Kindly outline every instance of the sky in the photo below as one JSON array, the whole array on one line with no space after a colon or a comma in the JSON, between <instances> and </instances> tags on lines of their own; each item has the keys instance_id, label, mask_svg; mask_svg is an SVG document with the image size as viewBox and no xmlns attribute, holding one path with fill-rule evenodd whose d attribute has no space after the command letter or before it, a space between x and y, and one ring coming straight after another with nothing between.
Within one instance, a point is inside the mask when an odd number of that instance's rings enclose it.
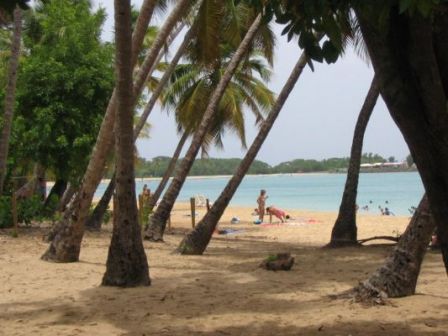
<instances>
[{"instance_id":1,"label":"sky","mask_svg":"<svg viewBox=\"0 0 448 336\"><path fill-rule=\"evenodd\" d=\"M371 83L373 72L372 68L350 48L343 57L331 65L316 63L314 73L307 67L289 97L256 159L264 161L272 165L299 158L320 160L325 158L349 156L354 127L359 112ZM393 156L399 161L404 160L409 153L408 147L380 97L374 110L365 135L363 152L377 153L387 158ZM172 114L157 107L151 114L149 121L152 126L150 139L139 140L137 146L140 156L149 159L159 156L171 156L179 140ZM274 76L268 85L275 93L279 93L300 55L300 50L296 42L292 41L288 43L285 37L280 35L282 28L275 25L274 30L277 34L276 56L273 70ZM234 134L228 132L224 138L224 150L212 149L209 157L226 158L243 158L246 151ZM100 5L106 9L108 16L102 36L106 40L113 40L113 0L93 0L96 9ZM246 134L249 147L258 130L254 127L254 118L247 112L246 117ZM138 9L143 1L137 0L132 2ZM180 43L175 41L171 54L175 54L175 47ZM158 17L154 23L161 24L163 18Z\"/></svg>"}]
</instances>

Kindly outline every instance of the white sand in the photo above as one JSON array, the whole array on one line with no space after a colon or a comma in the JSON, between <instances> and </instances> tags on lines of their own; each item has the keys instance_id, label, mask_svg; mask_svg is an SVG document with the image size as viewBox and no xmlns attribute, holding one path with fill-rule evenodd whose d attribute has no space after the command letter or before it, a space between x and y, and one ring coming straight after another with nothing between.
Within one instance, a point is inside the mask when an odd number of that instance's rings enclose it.
<instances>
[{"instance_id":1,"label":"white sand","mask_svg":"<svg viewBox=\"0 0 448 336\"><path fill-rule=\"evenodd\" d=\"M328 240L336 214L292 211L295 225L266 227L253 225L250 209L234 208L228 209L221 222L220 229L231 228L243 231L230 235L215 235L204 256L181 256L171 254L191 224L187 205L178 205L172 214L174 234L167 234L164 244L143 243L149 260L152 283L151 287L130 289L104 288L99 286L104 270L110 236L110 227L98 234L86 234L79 263L67 264L51 264L38 259L47 246L41 239L43 231L38 229L21 229L18 239L10 237L7 231L0 231L0 335L225 335L448 335L448 295L446 291L448 281L439 253L429 252L425 259L415 296L392 300L389 306L366 307L346 300L331 300L328 296L350 288L365 278L382 263L391 247L372 246L331 250L321 248ZM364 216L359 219L359 239L375 235L394 235L402 232L409 219L405 217ZM270 272L258 268L259 262L271 252L292 252L297 261L291 272ZM237 215L241 220L241 224L231 225L229 219ZM199 216L206 212L200 207Z\"/></svg>"}]
</instances>

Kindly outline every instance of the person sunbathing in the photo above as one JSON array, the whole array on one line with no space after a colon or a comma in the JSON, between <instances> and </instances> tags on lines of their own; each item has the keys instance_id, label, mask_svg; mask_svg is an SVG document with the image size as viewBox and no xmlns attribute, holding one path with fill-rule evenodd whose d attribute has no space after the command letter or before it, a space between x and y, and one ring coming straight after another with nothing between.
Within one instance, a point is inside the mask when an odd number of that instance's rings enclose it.
<instances>
[{"instance_id":1,"label":"person sunbathing","mask_svg":"<svg viewBox=\"0 0 448 336\"><path fill-rule=\"evenodd\" d=\"M286 222L287 221L285 220L290 218L289 214L288 216L285 211L281 209L277 208L273 206L270 206L266 208L266 211L269 215L270 219L270 223L272 223L272 216L274 216L278 218L282 223Z\"/></svg>"}]
</instances>

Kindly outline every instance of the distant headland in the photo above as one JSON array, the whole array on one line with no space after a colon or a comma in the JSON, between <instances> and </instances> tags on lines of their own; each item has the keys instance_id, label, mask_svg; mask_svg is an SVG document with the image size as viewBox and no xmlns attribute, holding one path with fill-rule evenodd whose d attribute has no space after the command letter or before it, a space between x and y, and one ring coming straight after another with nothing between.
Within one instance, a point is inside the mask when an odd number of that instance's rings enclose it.
<instances>
[{"instance_id":1,"label":"distant headland","mask_svg":"<svg viewBox=\"0 0 448 336\"><path fill-rule=\"evenodd\" d=\"M321 160L307 159L297 159L280 163L279 165L272 166L265 162L258 160L254 161L248 173L253 175L264 174L285 174L308 173L346 173L349 163L349 157L343 157L341 158L330 158ZM404 162L399 162L393 157L385 158L377 154L367 153L363 153L361 161L361 172L371 173L384 172L398 172L417 171L410 155ZM227 175L233 175L241 161L240 158L205 158L196 160L190 172L189 176L204 176ZM139 157L136 167L136 177L140 178L151 177L161 177L164 173L168 166L171 158L166 156L161 156L148 160Z\"/></svg>"}]
</instances>

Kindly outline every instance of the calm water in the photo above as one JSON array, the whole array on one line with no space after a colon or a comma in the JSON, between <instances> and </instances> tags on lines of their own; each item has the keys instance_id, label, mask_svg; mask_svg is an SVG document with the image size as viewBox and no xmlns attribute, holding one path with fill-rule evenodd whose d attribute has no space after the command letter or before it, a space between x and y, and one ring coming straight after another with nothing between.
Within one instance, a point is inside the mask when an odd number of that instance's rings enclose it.
<instances>
[{"instance_id":1,"label":"calm water","mask_svg":"<svg viewBox=\"0 0 448 336\"><path fill-rule=\"evenodd\" d=\"M236 205L256 207L256 200L260 189L266 189L268 196L267 205L274 205L288 209L305 209L321 211L338 211L345 181L345 174L312 174L308 175L284 175L262 176L246 176L230 203ZM405 173L373 173L361 174L357 202L360 206L369 205L369 213L379 213L378 206L387 207L397 215L408 215L410 206L417 206L424 191L419 175L415 172L407 172ZM219 178L187 179L178 199L184 201L198 194L203 195L212 201L218 197L229 178ZM137 191L141 191L143 184L147 184L154 191L159 181L146 181L136 180ZM106 186L102 183L98 188L96 196L101 196Z\"/></svg>"}]
</instances>

